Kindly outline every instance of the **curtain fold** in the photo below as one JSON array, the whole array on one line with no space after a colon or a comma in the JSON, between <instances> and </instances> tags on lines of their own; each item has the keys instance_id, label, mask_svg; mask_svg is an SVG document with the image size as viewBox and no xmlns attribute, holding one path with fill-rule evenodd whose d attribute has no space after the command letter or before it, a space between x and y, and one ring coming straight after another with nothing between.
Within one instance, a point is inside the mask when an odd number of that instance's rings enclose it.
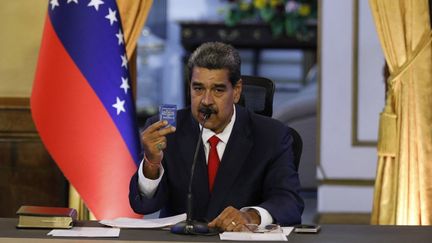
<instances>
[{"instance_id":1,"label":"curtain fold","mask_svg":"<svg viewBox=\"0 0 432 243\"><path fill-rule=\"evenodd\" d=\"M428 0L369 0L370 6L386 61L390 71L390 76L387 80L387 88L386 103L383 111L380 116L380 125L378 143L378 162L371 222L373 224L422 225L432 225L432 219L432 58L432 33L430 23Z\"/></svg>"},{"instance_id":2,"label":"curtain fold","mask_svg":"<svg viewBox=\"0 0 432 243\"><path fill-rule=\"evenodd\" d=\"M121 20L124 33L124 37L126 45L126 50L128 59L131 60L132 55L136 47L136 44L149 12L152 5L153 0L117 0L117 4L120 12Z\"/></svg>"}]
</instances>

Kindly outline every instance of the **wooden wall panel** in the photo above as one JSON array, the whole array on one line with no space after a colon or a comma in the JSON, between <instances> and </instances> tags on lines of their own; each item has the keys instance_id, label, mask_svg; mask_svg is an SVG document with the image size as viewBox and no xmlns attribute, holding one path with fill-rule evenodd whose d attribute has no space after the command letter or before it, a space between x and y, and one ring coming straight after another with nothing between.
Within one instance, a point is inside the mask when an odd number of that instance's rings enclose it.
<instances>
[{"instance_id":1,"label":"wooden wall panel","mask_svg":"<svg viewBox=\"0 0 432 243\"><path fill-rule=\"evenodd\" d=\"M1 194L0 201L0 217L15 217L16 210L23 204L54 206L67 206L67 201L68 183L59 169L46 150L39 138L32 121L29 105L29 99L25 98L0 98L0 190Z\"/></svg>"}]
</instances>

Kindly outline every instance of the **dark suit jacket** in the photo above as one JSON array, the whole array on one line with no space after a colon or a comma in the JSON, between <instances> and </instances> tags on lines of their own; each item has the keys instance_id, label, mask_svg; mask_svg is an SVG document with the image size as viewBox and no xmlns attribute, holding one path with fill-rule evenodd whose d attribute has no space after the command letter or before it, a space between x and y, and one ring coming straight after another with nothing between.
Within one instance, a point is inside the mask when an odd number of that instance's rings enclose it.
<instances>
[{"instance_id":1,"label":"dark suit jacket","mask_svg":"<svg viewBox=\"0 0 432 243\"><path fill-rule=\"evenodd\" d=\"M239 209L246 206L258 206L266 209L277 223L284 225L291 225L300 223L304 204L298 193L300 187L298 175L293 162L292 138L287 127L275 120L252 113L240 106L236 106L236 120L220 164L214 184L213 192L209 194L207 168L204 150L201 145L196 165L192 189L193 197L193 219L197 219L210 221L221 213L228 205ZM136 213L146 214L161 210L160 217L170 216L186 212L186 199L194 152L199 134L199 125L193 117L189 109L179 110L177 116L177 127L176 132L167 136L167 147L164 151L163 165L165 172L160 184L153 198L147 198L141 195L138 188L138 177L137 173L131 178L129 198L131 206ZM158 117L153 117L147 122L146 126L156 121Z\"/></svg>"}]
</instances>

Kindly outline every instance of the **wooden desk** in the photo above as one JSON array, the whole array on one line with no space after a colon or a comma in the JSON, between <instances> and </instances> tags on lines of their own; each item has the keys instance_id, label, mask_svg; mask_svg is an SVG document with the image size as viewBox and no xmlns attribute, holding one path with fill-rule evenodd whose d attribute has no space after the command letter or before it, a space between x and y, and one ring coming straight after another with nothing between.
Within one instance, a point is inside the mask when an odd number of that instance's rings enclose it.
<instances>
[{"instance_id":1,"label":"wooden desk","mask_svg":"<svg viewBox=\"0 0 432 243\"><path fill-rule=\"evenodd\" d=\"M239 49L249 49L253 51L254 55L252 63L253 65L253 71L252 75L257 75L260 56L260 52L265 49L297 49L309 51L315 54L317 47L316 25L310 27L315 34L310 40L301 40L291 37L284 36L274 37L271 32L269 25L261 23L242 23L232 27L228 27L224 23L218 22L185 21L180 22L181 36L181 42L187 53L186 52L185 59L200 45L205 42L214 41L218 41L228 43Z\"/></svg>"},{"instance_id":2,"label":"wooden desk","mask_svg":"<svg viewBox=\"0 0 432 243\"><path fill-rule=\"evenodd\" d=\"M309 40L299 40L295 38L282 35L278 37L274 37L272 33L269 25L262 23L241 23L235 26L230 27L221 22L195 21L180 21L181 35L181 43L187 51L192 51L197 47L204 42L213 41L219 41L229 43L238 48L259 49L293 49L316 50L317 47L316 34ZM316 26L309 27L316 33Z\"/></svg>"},{"instance_id":3,"label":"wooden desk","mask_svg":"<svg viewBox=\"0 0 432 243\"><path fill-rule=\"evenodd\" d=\"M405 243L409 242L422 243L428 243L432 241L432 226L381 226L359 225L323 225L319 234L300 234L292 233L288 238L288 242L301 243L313 243L317 242L322 243L367 243ZM17 219L4 218L0 218L0 243L6 242L10 243L19 242L31 243L48 242L101 242L133 242L137 241L148 242L221 242L218 236L192 236L176 235L164 230L152 229L121 229L120 238L58 238L45 235L51 230L39 229L15 229ZM79 222L77 226L102 226L95 222L86 221L88 222Z\"/></svg>"}]
</instances>

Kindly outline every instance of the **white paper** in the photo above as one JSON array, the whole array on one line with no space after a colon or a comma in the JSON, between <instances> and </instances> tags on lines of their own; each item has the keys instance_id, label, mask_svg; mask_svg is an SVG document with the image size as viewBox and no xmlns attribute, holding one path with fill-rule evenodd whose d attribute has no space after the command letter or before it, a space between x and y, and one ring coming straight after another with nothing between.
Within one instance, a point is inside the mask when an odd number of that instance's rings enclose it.
<instances>
[{"instance_id":1,"label":"white paper","mask_svg":"<svg viewBox=\"0 0 432 243\"><path fill-rule=\"evenodd\" d=\"M186 220L186 214L181 214L175 216L163 218L151 219L147 219L125 218L118 218L111 220L102 220L98 223L109 226L113 227L124 228L161 228L173 225L179 222Z\"/></svg>"},{"instance_id":2,"label":"white paper","mask_svg":"<svg viewBox=\"0 0 432 243\"><path fill-rule=\"evenodd\" d=\"M293 228L294 227L281 227L283 232L282 233L276 232L257 233L247 232L225 232L220 234L220 240L241 241L288 241L287 236L292 232Z\"/></svg>"},{"instance_id":3,"label":"white paper","mask_svg":"<svg viewBox=\"0 0 432 243\"><path fill-rule=\"evenodd\" d=\"M283 233L262 233L242 232L225 232L220 234L220 240L239 241L287 241L287 236Z\"/></svg>"},{"instance_id":4,"label":"white paper","mask_svg":"<svg viewBox=\"0 0 432 243\"><path fill-rule=\"evenodd\" d=\"M56 230L51 230L47 235L51 236L66 237L119 237L120 232L120 228L95 227L73 227L73 228L65 230L61 230L55 229Z\"/></svg>"},{"instance_id":5,"label":"white paper","mask_svg":"<svg viewBox=\"0 0 432 243\"><path fill-rule=\"evenodd\" d=\"M284 234L287 236L293 231L294 227L281 227Z\"/></svg>"}]
</instances>

